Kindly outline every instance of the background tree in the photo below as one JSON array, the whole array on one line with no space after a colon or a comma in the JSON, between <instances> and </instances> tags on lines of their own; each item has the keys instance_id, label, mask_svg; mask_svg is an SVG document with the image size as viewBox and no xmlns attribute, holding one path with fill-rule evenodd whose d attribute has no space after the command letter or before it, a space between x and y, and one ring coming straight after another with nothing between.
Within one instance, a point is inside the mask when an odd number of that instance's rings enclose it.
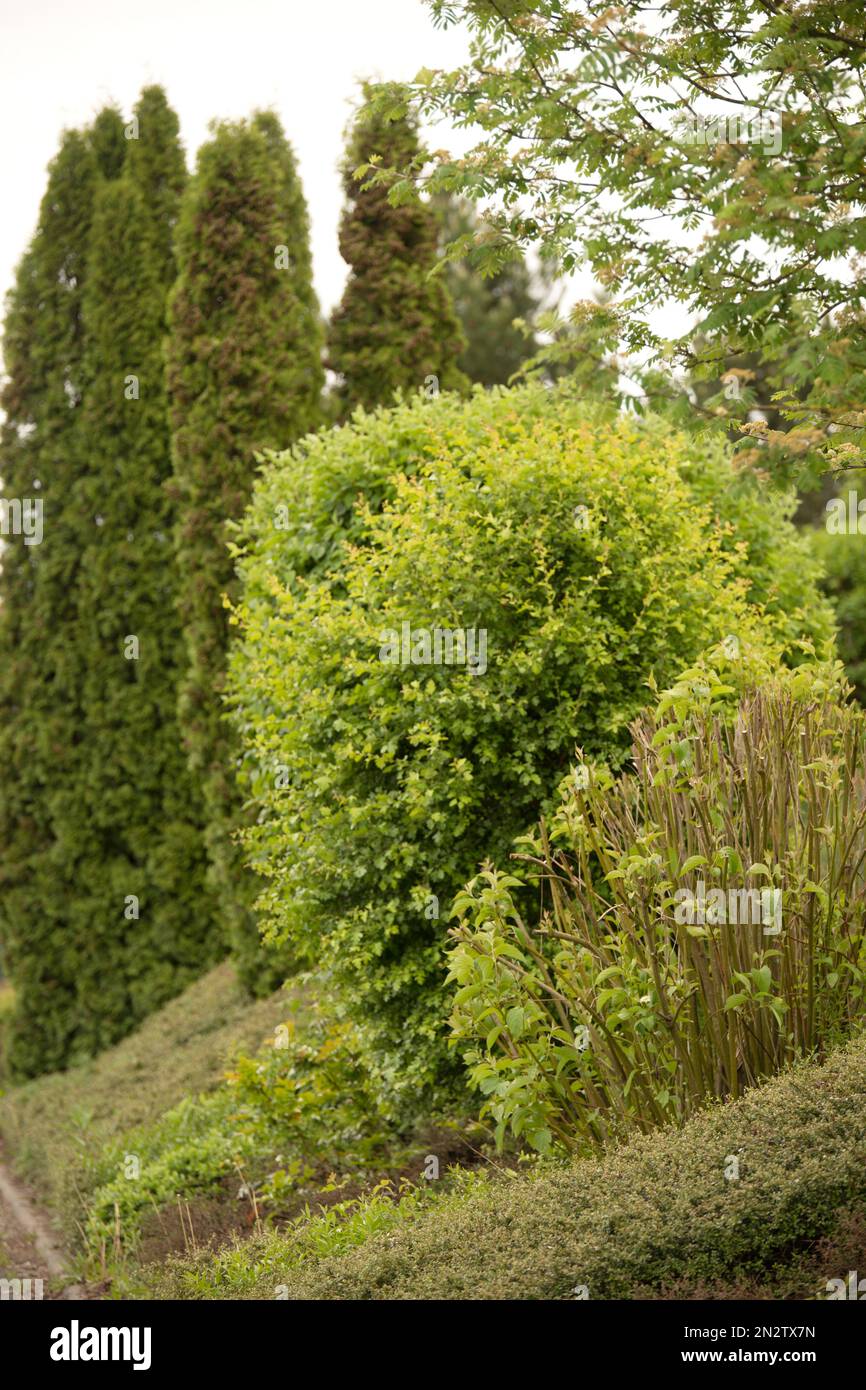
<instances>
[{"instance_id":1,"label":"background tree","mask_svg":"<svg viewBox=\"0 0 866 1390\"><path fill-rule=\"evenodd\" d=\"M660 13L635 0L611 8L604 0L532 0L429 0L436 23L466 22L471 32L471 61L453 73L423 71L405 88L379 91L379 109L415 109L477 128L480 143L458 158L441 157L427 175L403 158L393 196L398 203L411 195L411 182L479 199L496 233L476 252L476 263L490 270L537 240L560 257L565 270L587 263L617 302L624 348L712 379L732 354L757 353L763 362L784 362L784 375L793 381L786 431L774 431L765 420L749 422L746 402L725 402L719 421L737 420L761 447L747 443L746 457L771 465L811 461L819 468L863 460L866 437L866 342L862 330L864 215L866 28L860 3L811 0L793 7L756 0L722 8L675 0ZM660 299L678 302L688 313L690 327L668 344L648 318ZM805 404L797 398L799 385L809 385Z\"/></svg>"},{"instance_id":2,"label":"background tree","mask_svg":"<svg viewBox=\"0 0 866 1390\"><path fill-rule=\"evenodd\" d=\"M83 296L84 388L76 445L82 464L70 503L78 520L81 550L76 593L75 629L69 636L80 692L81 727L76 774L55 803L56 832L78 865L78 887L69 904L68 932L77 952L77 1044L93 1052L110 1044L219 958L221 946L204 880L206 864L200 811L182 751L177 712L178 685L183 665L170 499L164 487L172 469L163 348L167 294L175 268L168 249L185 172L177 119L158 87L145 90L127 129L129 149L122 176L100 186L90 236L87 285Z\"/></svg>"},{"instance_id":3,"label":"background tree","mask_svg":"<svg viewBox=\"0 0 866 1390\"><path fill-rule=\"evenodd\" d=\"M125 129L129 132L127 160L130 172L144 205L145 215L142 221L142 235L148 246L148 254L155 274L163 285L170 286L177 274L173 242L179 209L179 200L187 180L186 164L179 136L179 122L176 114L168 103L164 90L157 85L144 88L134 111L133 121Z\"/></svg>"},{"instance_id":4,"label":"background tree","mask_svg":"<svg viewBox=\"0 0 866 1390\"><path fill-rule=\"evenodd\" d=\"M323 377L319 315L311 280L306 209L291 150L275 117L267 112L248 122L216 124L210 141L203 146L183 202L177 232L179 278L171 299L168 376L173 438L173 494L177 502L176 540L187 663L180 701L181 724L192 770L201 789L206 814L210 875L225 936L236 954L242 979L253 989L267 991L285 971L285 961L263 954L251 905L258 886L243 866L233 835L244 817L233 768L237 753L224 720L223 698L230 603L237 594L230 548L231 523L240 519L253 488L256 450L286 446L319 424Z\"/></svg>"},{"instance_id":5,"label":"background tree","mask_svg":"<svg viewBox=\"0 0 866 1390\"><path fill-rule=\"evenodd\" d=\"M533 329L550 279L541 285L535 280L526 259L522 258L506 263L491 275L485 277L465 259L448 259L444 276L465 340L465 346L458 360L459 368L471 382L489 386L506 383L539 348L539 341ZM465 200L440 195L431 202L440 220L442 244L446 247L460 238L472 238L475 242L484 235L484 227L475 214L473 205ZM525 331L514 325L518 319L526 323Z\"/></svg>"},{"instance_id":6,"label":"background tree","mask_svg":"<svg viewBox=\"0 0 866 1390\"><path fill-rule=\"evenodd\" d=\"M68 905L78 889L78 865L69 845L55 834L56 803L75 776L81 734L79 696L69 635L75 624L75 587L82 541L70 503L83 465L75 437L81 410L83 363L82 301L87 275L87 249L98 179L117 172L123 137L120 114L107 110L88 133L68 131L50 168L35 235L18 269L15 286L8 301L4 338L5 382L3 391L2 470L3 497L42 502L44 535L41 544L25 545L22 535L6 537L0 582L0 733L4 772L0 788L0 837L4 846L0 871L0 929L7 968L15 984L17 1005L9 1046L9 1066L21 1076L63 1065L75 1053L77 952L68 929Z\"/></svg>"},{"instance_id":7,"label":"background tree","mask_svg":"<svg viewBox=\"0 0 866 1390\"><path fill-rule=\"evenodd\" d=\"M286 138L279 119L273 111L256 112L252 121L267 141L272 158L282 178L282 188L280 198L282 214L294 240L288 248L288 267L292 272L292 287L298 299L319 326L320 334L324 334L324 325L318 300L314 287L309 213L293 150ZM317 341L321 351L321 337Z\"/></svg>"},{"instance_id":8,"label":"background tree","mask_svg":"<svg viewBox=\"0 0 866 1390\"><path fill-rule=\"evenodd\" d=\"M384 107L374 116L361 112L350 131L342 172L347 202L340 225L340 252L351 269L344 294L332 317L328 337L328 364L340 377L338 395L343 418L358 404L368 409L391 402L396 390L417 391L434 376L440 389L464 389L468 383L457 362L466 347L445 279L429 273L437 263L439 230L435 211L423 203L394 207L383 188L355 172L372 164L407 166L419 158L420 148L416 122L407 113L395 119ZM369 99L377 89L365 83L364 96Z\"/></svg>"}]
</instances>

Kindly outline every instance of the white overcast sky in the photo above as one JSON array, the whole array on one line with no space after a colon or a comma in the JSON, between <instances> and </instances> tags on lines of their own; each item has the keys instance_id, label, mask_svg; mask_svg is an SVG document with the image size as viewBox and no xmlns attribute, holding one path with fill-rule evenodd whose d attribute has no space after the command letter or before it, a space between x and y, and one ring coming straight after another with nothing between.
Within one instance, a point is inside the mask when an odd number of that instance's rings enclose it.
<instances>
[{"instance_id":1,"label":"white overcast sky","mask_svg":"<svg viewBox=\"0 0 866 1390\"><path fill-rule=\"evenodd\" d=\"M404 79L423 66L455 66L467 53L467 35L461 30L437 31L422 0L0 0L0 127L2 131L4 208L0 226L0 296L12 285L15 267L33 232L49 161L57 150L61 129L88 123L100 107L113 100L128 114L143 84L162 83L179 118L189 166L212 118L246 116L255 108L275 107L296 152L311 215L315 280L323 311L339 300L346 273L336 242L342 195L337 164L360 77ZM436 138L440 146L450 141L444 130Z\"/></svg>"}]
</instances>

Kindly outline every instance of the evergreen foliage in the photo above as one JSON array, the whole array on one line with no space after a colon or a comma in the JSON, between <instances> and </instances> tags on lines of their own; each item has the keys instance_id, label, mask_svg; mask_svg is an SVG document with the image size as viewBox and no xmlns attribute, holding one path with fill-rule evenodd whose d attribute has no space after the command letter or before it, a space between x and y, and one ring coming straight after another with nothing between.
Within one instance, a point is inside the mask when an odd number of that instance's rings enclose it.
<instances>
[{"instance_id":1,"label":"evergreen foliage","mask_svg":"<svg viewBox=\"0 0 866 1390\"><path fill-rule=\"evenodd\" d=\"M464 389L467 383L458 363L466 346L445 279L430 274L438 259L439 222L433 209L422 204L393 206L382 186L373 185L355 172L380 156L386 165L411 163L420 152L417 128L410 116L392 119L382 114L373 119L363 110L350 132L343 172L347 203L340 226L340 251L351 272L340 304L332 316L328 340L328 365L341 377L338 393L343 417L359 404L369 409L379 404L390 404L396 391ZM369 99L372 89L365 85L364 94Z\"/></svg>"},{"instance_id":2,"label":"evergreen foliage","mask_svg":"<svg viewBox=\"0 0 866 1390\"><path fill-rule=\"evenodd\" d=\"M81 946L77 969L78 1045L93 1053L110 1044L214 962L221 951L205 880L202 816L182 750L177 711L177 689L183 666L171 505L165 485L172 472L163 351L166 299L174 264L167 253L184 171L176 118L158 88L142 94L123 176L100 187L91 232L84 306L84 396L77 441L81 470L72 501L82 540L71 659L77 663L82 723L78 770L56 812L58 834L79 867L79 889L69 905L69 934Z\"/></svg>"},{"instance_id":3,"label":"evergreen foliage","mask_svg":"<svg viewBox=\"0 0 866 1390\"><path fill-rule=\"evenodd\" d=\"M184 741L204 804L212 883L226 940L233 945L244 981L258 992L270 989L286 967L275 959L266 967L250 905L253 890L233 838L243 814L233 770L236 753L222 714L229 618L223 595L237 596L229 542L232 522L239 519L252 492L257 450L286 446L319 424L323 378L319 316L311 279L307 213L292 153L275 116L264 112L248 122L218 123L203 148L183 202L177 232L179 278L171 299L168 371L177 523L175 530L187 667L179 702Z\"/></svg>"},{"instance_id":4,"label":"evergreen foliage","mask_svg":"<svg viewBox=\"0 0 866 1390\"><path fill-rule=\"evenodd\" d=\"M4 847L0 872L0 925L6 966L15 983L17 1005L9 1045L9 1065L16 1074L30 1075L65 1064L75 1047L79 955L69 927L69 903L80 889L73 849L55 834L58 805L74 786L81 736L80 699L69 635L75 623L75 589L83 540L71 510L81 464L75 437L82 407L84 346L82 316L88 242L101 166L116 168L123 128L117 112L102 112L91 132L67 131L51 167L34 238L20 264L8 303L4 337L5 383L3 392L2 473L4 498L39 502L44 510L42 543L28 545L20 534L5 537L0 589L0 734L4 771L0 792L0 838Z\"/></svg>"},{"instance_id":5,"label":"evergreen foliage","mask_svg":"<svg viewBox=\"0 0 866 1390\"><path fill-rule=\"evenodd\" d=\"M39 546L9 545L3 566L3 735L10 773L2 791L0 817L6 843L3 936L18 1003L10 1048L10 1068L25 1076L69 1064L114 1042L212 962L220 947L205 889L201 820L181 749L176 711L181 647L169 496L170 451L163 352L166 294L173 275L171 240L184 169L176 119L159 88L147 88L128 126L113 107L101 112L86 135L69 134L52 169L36 236L19 272L7 322L3 477L7 495L38 496L44 501L44 539Z\"/></svg>"}]
</instances>

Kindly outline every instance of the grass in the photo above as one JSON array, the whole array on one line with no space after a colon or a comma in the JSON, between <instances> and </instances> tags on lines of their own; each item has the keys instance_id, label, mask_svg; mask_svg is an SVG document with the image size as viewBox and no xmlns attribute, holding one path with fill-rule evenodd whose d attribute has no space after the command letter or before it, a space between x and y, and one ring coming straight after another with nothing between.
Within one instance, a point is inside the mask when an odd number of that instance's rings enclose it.
<instances>
[{"instance_id":1,"label":"grass","mask_svg":"<svg viewBox=\"0 0 866 1390\"><path fill-rule=\"evenodd\" d=\"M851 1230L863 1246L862 1215L866 1200L866 1036L832 1053L825 1064L805 1063L732 1101L697 1115L683 1127L642 1135L601 1158L539 1167L533 1175L499 1175L393 1221L388 1228L321 1259L298 1247L310 1234L272 1235L258 1251L258 1264L203 1252L173 1266L161 1287L164 1296L289 1298L321 1300L410 1299L571 1299L584 1287L591 1299L690 1296L684 1290L782 1287L819 1268L822 1250L850 1260ZM739 1178L728 1178L732 1157L739 1161ZM817 1283L812 1296L827 1297Z\"/></svg>"},{"instance_id":2,"label":"grass","mask_svg":"<svg viewBox=\"0 0 866 1390\"><path fill-rule=\"evenodd\" d=\"M252 1003L239 991L232 968L222 965L144 1023L135 1033L87 1065L21 1085L0 1098L0 1131L12 1161L56 1215L77 1257L77 1277L114 1297L149 1297L141 1266L210 1241L237 1246L241 1263L249 1239L266 1237L264 1219L306 1231L300 1245L310 1254L341 1247L407 1216L432 1195L419 1177L429 1153L473 1162L477 1158L456 1123L399 1132L365 1097L365 1075L339 1028L322 1015L319 982L308 976L293 991ZM309 1208L324 1214L307 1219Z\"/></svg>"},{"instance_id":3,"label":"grass","mask_svg":"<svg viewBox=\"0 0 866 1390\"><path fill-rule=\"evenodd\" d=\"M14 1005L14 990L10 981L4 978L0 978L0 1017L4 1016L11 1010Z\"/></svg>"},{"instance_id":4,"label":"grass","mask_svg":"<svg viewBox=\"0 0 866 1390\"><path fill-rule=\"evenodd\" d=\"M15 993L11 982L4 978L0 978L0 1085L6 1073L6 1033L8 1021L11 1017L15 1003Z\"/></svg>"},{"instance_id":5,"label":"grass","mask_svg":"<svg viewBox=\"0 0 866 1390\"><path fill-rule=\"evenodd\" d=\"M221 964L142 1024L136 1032L92 1061L62 1073L56 1073L8 1090L0 1099L0 1132L17 1170L33 1183L42 1199L60 1216L68 1230L80 1221L95 1157L105 1148L112 1148L127 1134L158 1123L166 1113L185 1100L217 1087L237 1049L254 1049L282 1023L299 1012L298 1002L285 992L253 1002L242 991L230 964Z\"/></svg>"},{"instance_id":6,"label":"grass","mask_svg":"<svg viewBox=\"0 0 866 1390\"><path fill-rule=\"evenodd\" d=\"M286 1230L262 1230L248 1240L231 1239L216 1251L205 1249L169 1259L164 1266L145 1271L153 1297L173 1300L242 1299L284 1298L287 1273L298 1270L304 1263L356 1249L375 1236L387 1235L431 1209L449 1209L486 1181L486 1173L456 1169L442 1184L381 1182L368 1198L346 1200L312 1215L309 1211L298 1217Z\"/></svg>"}]
</instances>

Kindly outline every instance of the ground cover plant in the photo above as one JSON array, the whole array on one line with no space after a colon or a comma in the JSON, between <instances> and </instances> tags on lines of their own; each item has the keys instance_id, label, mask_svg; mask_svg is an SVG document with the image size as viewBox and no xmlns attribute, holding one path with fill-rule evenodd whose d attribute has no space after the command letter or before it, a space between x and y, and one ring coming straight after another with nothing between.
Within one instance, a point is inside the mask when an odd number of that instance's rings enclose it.
<instances>
[{"instance_id":1,"label":"ground cover plant","mask_svg":"<svg viewBox=\"0 0 866 1390\"><path fill-rule=\"evenodd\" d=\"M224 962L148 1019L137 1032L86 1064L5 1089L0 1099L0 1136L15 1157L16 1167L36 1188L70 1234L85 1217L96 1157L112 1144L124 1153L123 1136L128 1132L155 1124L188 1096L198 1096L219 1086L231 1059L239 1049L254 1050L280 1025L301 1012L303 1005L281 993L252 1004L239 985L233 968Z\"/></svg>"},{"instance_id":2,"label":"ground cover plant","mask_svg":"<svg viewBox=\"0 0 866 1390\"><path fill-rule=\"evenodd\" d=\"M827 1298L828 1270L813 1261L816 1241L843 1241L849 1218L866 1200L862 1112L866 1096L866 1041L861 1037L833 1053L824 1065L804 1064L731 1102L694 1116L683 1128L666 1128L635 1137L612 1152L574 1162L544 1163L532 1175L497 1174L401 1221L398 1214L386 1229L361 1242L348 1235L345 1248L326 1248L318 1259L303 1250L306 1234L275 1236L251 1249L248 1260L228 1249L222 1259L202 1251L174 1265L160 1289L170 1297L244 1297L331 1300L402 1299L503 1300L656 1298L675 1288L680 1297L707 1290L792 1287L804 1297ZM814 1282L803 1287L803 1267L811 1271ZM846 1276L849 1265L841 1264L831 1274Z\"/></svg>"},{"instance_id":3,"label":"ground cover plant","mask_svg":"<svg viewBox=\"0 0 866 1390\"><path fill-rule=\"evenodd\" d=\"M454 1161L483 1162L471 1143L484 1144L484 1133L472 1124L471 1108L414 1132L399 1123L376 1092L352 1031L319 1005L320 982L307 979L264 1000L251 1000L226 962L159 1011L138 1031L90 1063L13 1088L0 1097L0 1136L20 1175L43 1200L75 1252L77 1275L85 1284L122 1297L149 1297L154 1278L142 1268L152 1260L238 1235L243 1242L289 1223L297 1228L324 1210L326 1227L339 1243L344 1219L361 1234L388 1220L389 1209L404 1199L414 1207L432 1190L422 1175Z\"/></svg>"}]
</instances>

